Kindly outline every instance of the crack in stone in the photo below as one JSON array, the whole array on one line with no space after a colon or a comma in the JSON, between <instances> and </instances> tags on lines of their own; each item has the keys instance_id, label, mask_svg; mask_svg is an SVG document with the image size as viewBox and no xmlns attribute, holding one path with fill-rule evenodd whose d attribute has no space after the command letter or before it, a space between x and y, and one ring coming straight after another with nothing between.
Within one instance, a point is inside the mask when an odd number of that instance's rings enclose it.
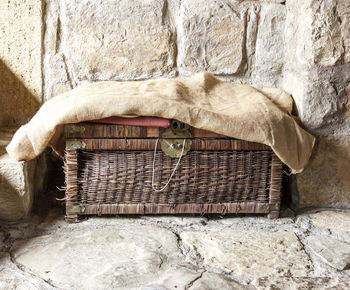
<instances>
[{"instance_id":1,"label":"crack in stone","mask_svg":"<svg viewBox=\"0 0 350 290\"><path fill-rule=\"evenodd\" d=\"M57 52L60 50L61 42L61 35L60 37L61 31L61 23L60 16L57 16L56 33L55 51L55 53L59 53Z\"/></svg>"},{"instance_id":2,"label":"crack in stone","mask_svg":"<svg viewBox=\"0 0 350 290\"><path fill-rule=\"evenodd\" d=\"M182 242L182 240L179 234L174 231L175 230L169 229L176 237L177 239L177 246L180 251L184 257L187 257L181 246Z\"/></svg>"},{"instance_id":3,"label":"crack in stone","mask_svg":"<svg viewBox=\"0 0 350 290\"><path fill-rule=\"evenodd\" d=\"M16 261L16 260L12 252L10 250L8 253L10 257L10 259L13 264L18 270L33 277L34 278L38 279L49 286L55 289L59 289L62 290L65 288L61 288L55 285L49 280L47 280L43 278L29 270L22 264Z\"/></svg>"},{"instance_id":4,"label":"crack in stone","mask_svg":"<svg viewBox=\"0 0 350 290\"><path fill-rule=\"evenodd\" d=\"M69 71L65 55L62 52L62 58L64 65L68 81L71 89L73 89L74 88L72 78Z\"/></svg>"},{"instance_id":5,"label":"crack in stone","mask_svg":"<svg viewBox=\"0 0 350 290\"><path fill-rule=\"evenodd\" d=\"M306 255L311 264L311 269L309 270L314 272L315 266L314 267L314 262L311 256L308 251L307 251L305 246L304 243L303 243L301 238L295 233L296 236L298 240L301 245L302 249Z\"/></svg>"},{"instance_id":6,"label":"crack in stone","mask_svg":"<svg viewBox=\"0 0 350 290\"><path fill-rule=\"evenodd\" d=\"M4 236L4 238L2 242L3 242L5 250L5 252L9 253L10 250L12 246L14 240L12 239L10 234L9 232L5 230L0 230L3 232Z\"/></svg>"},{"instance_id":7,"label":"crack in stone","mask_svg":"<svg viewBox=\"0 0 350 290\"><path fill-rule=\"evenodd\" d=\"M205 270L201 272L200 275L186 285L185 288L187 290L189 290L197 280L201 279L204 273L208 271L206 270Z\"/></svg>"},{"instance_id":8,"label":"crack in stone","mask_svg":"<svg viewBox=\"0 0 350 290\"><path fill-rule=\"evenodd\" d=\"M164 0L162 9L161 24L161 25L165 25L168 14L168 1L166 0Z\"/></svg>"}]
</instances>

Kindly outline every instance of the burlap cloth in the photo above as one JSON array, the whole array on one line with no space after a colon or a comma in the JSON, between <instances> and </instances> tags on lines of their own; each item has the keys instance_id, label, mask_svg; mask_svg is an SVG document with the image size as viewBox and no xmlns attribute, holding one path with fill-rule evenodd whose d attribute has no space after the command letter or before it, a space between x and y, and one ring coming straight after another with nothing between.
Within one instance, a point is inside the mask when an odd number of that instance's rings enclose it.
<instances>
[{"instance_id":1,"label":"burlap cloth","mask_svg":"<svg viewBox=\"0 0 350 290\"><path fill-rule=\"evenodd\" d=\"M178 120L199 128L212 131L232 137L255 142L263 143L270 146L279 158L290 167L293 173L301 172L308 161L314 144L314 137L301 128L291 115L293 100L288 94L278 89L268 89L258 90L250 86L221 81L208 73L201 73L187 79L164 79L141 81L131 81L121 82L115 81L97 82L81 86L51 99L44 104L30 122L20 128L14 136L12 141L6 148L10 156L18 161L34 159L49 145L55 149L62 152L62 125L112 116L156 116Z\"/></svg>"}]
</instances>

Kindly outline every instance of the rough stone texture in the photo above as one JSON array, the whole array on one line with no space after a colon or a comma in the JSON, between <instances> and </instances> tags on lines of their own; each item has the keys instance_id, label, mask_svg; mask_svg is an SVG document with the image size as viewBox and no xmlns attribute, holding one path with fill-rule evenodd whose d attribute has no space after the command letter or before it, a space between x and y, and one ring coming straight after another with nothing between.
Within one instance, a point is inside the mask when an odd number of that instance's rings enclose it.
<instances>
[{"instance_id":1,"label":"rough stone texture","mask_svg":"<svg viewBox=\"0 0 350 290\"><path fill-rule=\"evenodd\" d=\"M336 114L341 114L341 106L337 106L342 94L340 94L350 80L350 75L345 68L344 72L342 66L344 58L344 49L343 45L344 39L341 35L340 23L342 18L338 15L348 15L350 11L349 5L342 1L318 1L313 0L307 1L287 1L287 13L285 27L285 67L284 76L285 80L283 85L286 90L293 94L300 117L306 127L316 132L320 128L330 121L327 117L332 117ZM330 69L322 68L338 64Z\"/></svg>"},{"instance_id":2,"label":"rough stone texture","mask_svg":"<svg viewBox=\"0 0 350 290\"><path fill-rule=\"evenodd\" d=\"M5 289L28 290L35 290L40 289L47 290L56 289L47 283L39 278L37 278L28 273L21 271L16 265L11 262L11 258L9 254L4 252L0 252L0 289Z\"/></svg>"},{"instance_id":3,"label":"rough stone texture","mask_svg":"<svg viewBox=\"0 0 350 290\"><path fill-rule=\"evenodd\" d=\"M32 207L34 194L34 185L35 161L23 162L14 162L6 155L2 155L0 158L0 205L0 219L17 219L22 218L28 215Z\"/></svg>"},{"instance_id":4,"label":"rough stone texture","mask_svg":"<svg viewBox=\"0 0 350 290\"><path fill-rule=\"evenodd\" d=\"M320 6L319 11L319 15L315 16L315 23L318 22L318 26L315 27L315 39L317 39L321 53L321 61L325 61L326 65L333 64L333 62L328 63L328 59L340 54L340 60L338 57L337 61L341 63L348 62L350 61L350 47L349 42L350 38L349 30L350 32L350 3L346 0L339 0L330 2L324 1ZM331 31L327 28L328 24L332 22ZM323 48L321 50L321 45L322 38L325 38L322 44ZM319 36L323 31L323 36ZM326 50L326 54L322 50ZM315 55L319 58L319 54ZM334 47L333 51L330 50Z\"/></svg>"},{"instance_id":5,"label":"rough stone texture","mask_svg":"<svg viewBox=\"0 0 350 290\"><path fill-rule=\"evenodd\" d=\"M157 289L161 290L172 289L186 289L185 287L195 281L201 276L201 272L196 270L183 267L177 267L174 269L172 269L165 273L163 277L157 281L147 286L143 286L139 289L144 290L153 290Z\"/></svg>"},{"instance_id":6,"label":"rough stone texture","mask_svg":"<svg viewBox=\"0 0 350 290\"><path fill-rule=\"evenodd\" d=\"M225 231L204 233L202 232L184 232L180 235L184 243L189 246L191 250L198 253L203 259L203 263L208 266L220 269L227 272L233 272L237 275L254 278L263 276L280 274L278 275L290 274L296 276L306 276L310 271L311 266L301 244L300 243L294 233L285 231L274 232L274 233L263 231L237 231L227 230ZM289 246L287 251L281 250L287 245Z\"/></svg>"},{"instance_id":7,"label":"rough stone texture","mask_svg":"<svg viewBox=\"0 0 350 290\"><path fill-rule=\"evenodd\" d=\"M98 1L86 3L79 1L60 1L59 4L51 3L48 7L48 15L57 13L55 18L51 18L46 35L46 42L52 59L47 59L47 67L58 60L57 65L49 72L46 78L48 89L52 94L56 94L66 89L65 85L68 81L74 86L84 81L89 81L119 79L123 80L156 77L167 75L173 76L175 46L173 42L173 33L170 22L167 18L167 2L162 0L155 0L143 2L127 0L123 1ZM49 75L54 75L56 70L59 74L52 81Z\"/></svg>"},{"instance_id":8,"label":"rough stone texture","mask_svg":"<svg viewBox=\"0 0 350 290\"><path fill-rule=\"evenodd\" d=\"M307 289L349 289L350 285L350 278L326 277L316 277L312 278L308 277L267 277L265 278L260 278L256 280L252 283L257 289L266 290L274 289L275 290L284 290Z\"/></svg>"},{"instance_id":9,"label":"rough stone texture","mask_svg":"<svg viewBox=\"0 0 350 290\"><path fill-rule=\"evenodd\" d=\"M350 62L350 16L349 18L350 12L350 2L346 0L339 0L338 2L339 2L341 7L345 7L341 10L339 17L340 17L341 26L340 30L341 30L342 37L344 48L344 62Z\"/></svg>"},{"instance_id":10,"label":"rough stone texture","mask_svg":"<svg viewBox=\"0 0 350 290\"><path fill-rule=\"evenodd\" d=\"M332 83L328 81L319 80L317 76L314 80L306 80L293 72L289 72L284 74L284 89L292 94L296 102L298 112L304 124L310 131L316 135L324 135L327 131L329 135L334 130L332 127L337 127L334 121L338 118L337 115L342 115L343 105L342 93L339 93L338 88ZM324 130L325 126L331 127L332 128ZM344 126L339 128L344 130ZM323 130L323 132L317 132Z\"/></svg>"},{"instance_id":11,"label":"rough stone texture","mask_svg":"<svg viewBox=\"0 0 350 290\"><path fill-rule=\"evenodd\" d=\"M148 284L159 277L172 266L182 261L178 249L176 236L168 230L152 226L131 226L124 228L108 228L96 229L92 232L88 230L76 230L66 233L55 233L51 235L37 237L15 243L13 250L14 259L19 263L58 287L74 289L95 289L130 288ZM103 247L107 243L109 247Z\"/></svg>"},{"instance_id":12,"label":"rough stone texture","mask_svg":"<svg viewBox=\"0 0 350 290\"><path fill-rule=\"evenodd\" d=\"M339 270L347 269L350 265L350 245L346 243L337 240L326 236L311 236L307 238L307 244L310 249L319 257L325 262L331 266Z\"/></svg>"},{"instance_id":13,"label":"rough stone texture","mask_svg":"<svg viewBox=\"0 0 350 290\"><path fill-rule=\"evenodd\" d=\"M255 59L254 80L254 84L267 87L268 86L274 87L279 85L280 78L282 77L282 72L284 61L284 26L286 10L284 5L263 5L259 15L260 17L258 31L256 45Z\"/></svg>"},{"instance_id":14,"label":"rough stone texture","mask_svg":"<svg viewBox=\"0 0 350 290\"><path fill-rule=\"evenodd\" d=\"M160 216L156 218L146 218L125 216L113 217L93 217L76 224L68 224L63 221L64 207L54 207L47 212L37 211L27 220L19 222L0 222L0 271L0 289L32 289L96 289L96 285L104 289L132 289L155 290L180 289L284 289L349 289L350 270L338 270L323 262L307 245L310 237L319 236L333 237L330 232L314 225L308 212L296 216L296 220L285 222L272 222L265 217L252 217L229 218L226 224L226 217L210 216L205 224L191 217ZM189 245L189 236L195 239L196 250ZM244 269L244 276L240 271L228 269L228 265L235 265L236 269ZM342 240L350 240L350 233L342 233ZM47 192L54 199L58 192ZM350 211L344 211L345 218L350 215ZM201 256L204 248L207 252Z\"/></svg>"},{"instance_id":15,"label":"rough stone texture","mask_svg":"<svg viewBox=\"0 0 350 290\"><path fill-rule=\"evenodd\" d=\"M339 1L333 0L331 1L313 1L311 7L312 11L314 12L312 22L312 46L309 48L313 50L311 54L312 58L311 61L322 66L333 66L344 56L344 49L341 28L341 21L339 14L343 12L345 1ZM342 2L344 3L337 3Z\"/></svg>"},{"instance_id":16,"label":"rough stone texture","mask_svg":"<svg viewBox=\"0 0 350 290\"><path fill-rule=\"evenodd\" d=\"M36 159L26 162L17 162L11 159L5 151L5 148L12 136L13 130L9 129L7 130L3 129L0 132L0 219L11 219L11 220L23 218L28 216L31 210L35 193L37 191L43 190L45 185L44 179L46 166L43 163L41 167L37 166L38 162L42 161L42 156Z\"/></svg>"},{"instance_id":17,"label":"rough stone texture","mask_svg":"<svg viewBox=\"0 0 350 290\"><path fill-rule=\"evenodd\" d=\"M200 279L196 280L188 289L189 290L210 290L214 289L227 290L231 290L233 289L238 290L249 289L253 289L253 287L245 286L237 282L227 278L225 276L218 274L207 272L202 275Z\"/></svg>"},{"instance_id":18,"label":"rough stone texture","mask_svg":"<svg viewBox=\"0 0 350 290\"><path fill-rule=\"evenodd\" d=\"M42 51L41 47L42 27L42 1L34 0L25 1L13 0L1 1L0 6L0 89L0 106L1 110L0 119L0 126L13 125L18 125L29 120L30 117L36 112L40 105L42 100L42 78L41 65Z\"/></svg>"},{"instance_id":19,"label":"rough stone texture","mask_svg":"<svg viewBox=\"0 0 350 290\"><path fill-rule=\"evenodd\" d=\"M204 70L218 74L232 74L238 72L244 59L246 12L240 10L238 6L235 7L224 1L216 1L204 2L201 0L186 0L181 3L178 32L178 63L180 72L185 74Z\"/></svg>"},{"instance_id":20,"label":"rough stone texture","mask_svg":"<svg viewBox=\"0 0 350 290\"><path fill-rule=\"evenodd\" d=\"M350 231L350 216L345 212L337 212L326 210L327 211L323 211L315 213L310 215L312 219L312 222L318 227L329 229L332 233L340 234L349 233Z\"/></svg>"},{"instance_id":21,"label":"rough stone texture","mask_svg":"<svg viewBox=\"0 0 350 290\"><path fill-rule=\"evenodd\" d=\"M42 174L36 175L36 160L24 163L18 163L11 160L6 153L5 149L15 129L8 126L18 126L29 120L39 108L42 101L42 46L41 46L43 30L42 16L43 12L43 1L35 0L22 1L16 0L10 0L0 2L0 115L0 219L18 219L28 215L32 206L34 193L38 189L42 188Z\"/></svg>"},{"instance_id":22,"label":"rough stone texture","mask_svg":"<svg viewBox=\"0 0 350 290\"><path fill-rule=\"evenodd\" d=\"M289 41L295 45L288 45L286 48L291 54L290 62L294 62L296 66L304 65L305 67L316 64L322 66L332 66L344 62L349 52L349 48L343 45L344 41L348 44L348 31L346 31L349 26L348 19L348 15L350 11L350 6L348 0L294 0L292 1L286 1L287 11L287 24L286 36L291 37Z\"/></svg>"},{"instance_id":23,"label":"rough stone texture","mask_svg":"<svg viewBox=\"0 0 350 290\"><path fill-rule=\"evenodd\" d=\"M298 176L297 182L300 193L298 207L308 207L312 206L327 207L331 206L338 207L350 207L350 180L349 176L350 168L350 138L347 136L337 135L339 136L323 137L319 138L318 142L310 162L303 173Z\"/></svg>"},{"instance_id":24,"label":"rough stone texture","mask_svg":"<svg viewBox=\"0 0 350 290\"><path fill-rule=\"evenodd\" d=\"M6 132L1 132L0 137L2 140L2 145L0 145L0 219L18 219L28 215L32 207L34 194L34 180L36 160L26 162L15 162L9 158L8 154L4 153L5 149L4 149L9 140L7 139L12 135Z\"/></svg>"},{"instance_id":25,"label":"rough stone texture","mask_svg":"<svg viewBox=\"0 0 350 290\"><path fill-rule=\"evenodd\" d=\"M285 46L285 61L282 87L294 96L296 107L304 127L319 137L318 142L310 163L306 170L296 178L299 195L299 207L315 206L330 206L349 207L350 203L349 194L350 190L349 179L347 173L350 150L348 146L349 142L350 122L348 116L348 103L349 97L346 93L346 88L350 82L349 47L349 26L350 4L348 0L321 0L296 1L286 1Z\"/></svg>"},{"instance_id":26,"label":"rough stone texture","mask_svg":"<svg viewBox=\"0 0 350 290\"><path fill-rule=\"evenodd\" d=\"M349 4L345 1L313 1L299 1L287 1L287 14L285 28L285 61L284 80L283 87L294 96L299 114L304 125L316 134L328 135L336 128L344 128L342 115L344 102L343 91L350 80L349 65L345 59L347 54L343 44L347 41L347 37L341 35L350 29L341 29L348 26L347 20L350 10Z\"/></svg>"}]
</instances>

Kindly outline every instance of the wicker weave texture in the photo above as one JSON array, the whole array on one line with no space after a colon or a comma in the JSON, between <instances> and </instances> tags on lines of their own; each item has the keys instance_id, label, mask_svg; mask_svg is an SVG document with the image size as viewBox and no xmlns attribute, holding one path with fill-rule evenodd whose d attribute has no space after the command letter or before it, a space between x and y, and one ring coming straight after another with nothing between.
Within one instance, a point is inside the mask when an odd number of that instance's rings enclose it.
<instances>
[{"instance_id":1,"label":"wicker weave texture","mask_svg":"<svg viewBox=\"0 0 350 290\"><path fill-rule=\"evenodd\" d=\"M250 202L267 203L271 202L271 183L280 184L281 175L276 173L276 181L271 175L273 162L280 162L270 150L260 151L191 151L182 158L180 165L166 189L161 192L155 192L151 185L153 169L152 165L154 156L152 151L112 151L66 150L66 168L67 198L69 203L91 204L114 204L118 203L129 204L149 203L154 204L174 204L197 203L195 204L238 202ZM171 159L160 151L156 153L155 182L157 188L162 187L167 181L176 163L177 159ZM275 195L279 199L279 186Z\"/></svg>"}]
</instances>

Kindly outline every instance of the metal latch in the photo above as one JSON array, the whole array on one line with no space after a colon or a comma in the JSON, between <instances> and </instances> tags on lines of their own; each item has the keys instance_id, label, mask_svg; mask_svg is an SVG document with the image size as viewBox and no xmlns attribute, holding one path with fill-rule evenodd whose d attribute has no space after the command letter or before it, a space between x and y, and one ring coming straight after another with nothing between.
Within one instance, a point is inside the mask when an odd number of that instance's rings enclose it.
<instances>
[{"instance_id":1,"label":"metal latch","mask_svg":"<svg viewBox=\"0 0 350 290\"><path fill-rule=\"evenodd\" d=\"M190 126L187 124L174 120L173 120L170 127L162 134L160 142L162 151L168 156L172 158L180 158L182 152L182 156L186 155L191 148L192 142L192 135L190 131ZM183 149L183 144L185 146ZM186 139L186 142L183 140Z\"/></svg>"}]
</instances>

